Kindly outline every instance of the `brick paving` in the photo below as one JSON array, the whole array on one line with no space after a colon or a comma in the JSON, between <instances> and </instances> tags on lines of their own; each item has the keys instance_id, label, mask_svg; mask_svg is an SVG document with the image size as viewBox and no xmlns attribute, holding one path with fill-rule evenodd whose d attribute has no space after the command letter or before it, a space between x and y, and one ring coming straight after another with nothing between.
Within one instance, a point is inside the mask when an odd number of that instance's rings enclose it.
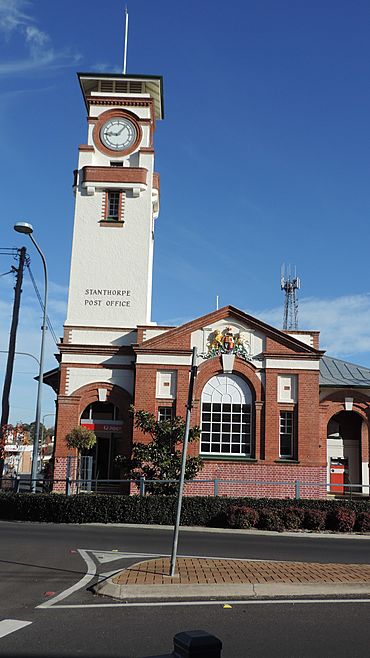
<instances>
[{"instance_id":1,"label":"brick paving","mask_svg":"<svg viewBox=\"0 0 370 658\"><path fill-rule=\"evenodd\" d=\"M181 584L188 585L215 584L302 583L370 583L370 565L354 564L329 564L315 563L235 560L196 558L178 558L176 565L176 577L169 577L169 558L164 557L134 564L120 573L112 579L113 583L121 585L158 585Z\"/></svg>"}]
</instances>

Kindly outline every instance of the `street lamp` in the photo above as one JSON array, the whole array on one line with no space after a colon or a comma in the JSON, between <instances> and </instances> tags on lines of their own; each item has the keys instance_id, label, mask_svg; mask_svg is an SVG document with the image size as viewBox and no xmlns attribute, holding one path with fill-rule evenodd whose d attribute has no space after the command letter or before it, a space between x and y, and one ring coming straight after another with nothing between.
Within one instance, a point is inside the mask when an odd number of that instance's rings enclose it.
<instances>
[{"instance_id":1,"label":"street lamp","mask_svg":"<svg viewBox=\"0 0 370 658\"><path fill-rule=\"evenodd\" d=\"M40 256L42 260L44 272L44 299L43 318L41 340L39 369L37 395L35 425L35 431L32 458L31 481L31 491L36 493L36 483L38 459L38 455L40 424L41 407L42 389L44 369L44 350L46 326L47 306L48 279L46 261L43 253L33 237L33 228L31 224L23 222L19 222L14 225L15 231L29 236Z\"/></svg>"}]
</instances>

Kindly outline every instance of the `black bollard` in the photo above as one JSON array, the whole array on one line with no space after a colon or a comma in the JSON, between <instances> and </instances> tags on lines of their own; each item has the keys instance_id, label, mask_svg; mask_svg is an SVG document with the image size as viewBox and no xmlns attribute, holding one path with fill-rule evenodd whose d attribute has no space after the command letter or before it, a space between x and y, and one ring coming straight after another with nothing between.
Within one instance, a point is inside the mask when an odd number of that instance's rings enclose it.
<instances>
[{"instance_id":1,"label":"black bollard","mask_svg":"<svg viewBox=\"0 0 370 658\"><path fill-rule=\"evenodd\" d=\"M221 658L222 642L216 637L202 630L197 630L193 631L188 631L179 633L174 636L174 649L173 653L146 657L149 658Z\"/></svg>"},{"instance_id":2,"label":"black bollard","mask_svg":"<svg viewBox=\"0 0 370 658\"><path fill-rule=\"evenodd\" d=\"M221 658L222 643L218 638L202 630L195 630L176 634L174 638L174 645L173 658Z\"/></svg>"}]
</instances>

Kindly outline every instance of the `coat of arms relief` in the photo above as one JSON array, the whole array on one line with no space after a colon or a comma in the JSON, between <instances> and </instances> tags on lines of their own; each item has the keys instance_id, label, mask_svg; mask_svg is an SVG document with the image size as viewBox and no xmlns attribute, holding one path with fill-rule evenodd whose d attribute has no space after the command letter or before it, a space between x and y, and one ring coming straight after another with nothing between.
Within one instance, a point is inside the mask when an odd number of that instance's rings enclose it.
<instances>
[{"instance_id":1,"label":"coat of arms relief","mask_svg":"<svg viewBox=\"0 0 370 658\"><path fill-rule=\"evenodd\" d=\"M224 354L233 354L247 361L252 360L251 347L251 333L246 331L236 331L231 327L229 326L224 329L216 329L211 333L209 334L207 344L207 353L200 355L204 358L210 358Z\"/></svg>"}]
</instances>

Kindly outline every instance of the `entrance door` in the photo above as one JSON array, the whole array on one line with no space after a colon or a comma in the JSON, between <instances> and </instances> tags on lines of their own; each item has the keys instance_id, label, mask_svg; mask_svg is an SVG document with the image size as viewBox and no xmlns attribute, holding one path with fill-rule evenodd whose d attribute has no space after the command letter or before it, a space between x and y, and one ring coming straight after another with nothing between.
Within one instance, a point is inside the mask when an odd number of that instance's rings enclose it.
<instances>
[{"instance_id":1,"label":"entrance door","mask_svg":"<svg viewBox=\"0 0 370 658\"><path fill-rule=\"evenodd\" d=\"M119 438L122 432L122 417L117 406L110 403L95 402L86 407L81 417L81 425L94 431L97 438L97 441L94 447L86 453L92 457L93 461L93 466L92 471L94 480L107 480L116 478L114 461L115 455L116 438Z\"/></svg>"},{"instance_id":2,"label":"entrance door","mask_svg":"<svg viewBox=\"0 0 370 658\"><path fill-rule=\"evenodd\" d=\"M345 480L345 484L357 485L361 485L362 481L361 466L361 440L362 418L356 413L352 411L342 411L331 418L328 424L327 453L328 455L328 470L330 467L330 459L344 459L348 465ZM362 487L358 486L351 490L361 492ZM349 494L349 488L345 487L345 493ZM330 472L328 474L330 479Z\"/></svg>"},{"instance_id":3,"label":"entrance door","mask_svg":"<svg viewBox=\"0 0 370 658\"><path fill-rule=\"evenodd\" d=\"M97 439L96 452L95 475L95 479L103 480L110 478L110 468L111 444L112 440L111 436L99 436L98 434Z\"/></svg>"},{"instance_id":4,"label":"entrance door","mask_svg":"<svg viewBox=\"0 0 370 658\"><path fill-rule=\"evenodd\" d=\"M348 461L348 484L361 484L360 463L360 459L359 442L355 439L345 439L343 443L343 450L344 456ZM361 488L356 489L361 491Z\"/></svg>"}]
</instances>

